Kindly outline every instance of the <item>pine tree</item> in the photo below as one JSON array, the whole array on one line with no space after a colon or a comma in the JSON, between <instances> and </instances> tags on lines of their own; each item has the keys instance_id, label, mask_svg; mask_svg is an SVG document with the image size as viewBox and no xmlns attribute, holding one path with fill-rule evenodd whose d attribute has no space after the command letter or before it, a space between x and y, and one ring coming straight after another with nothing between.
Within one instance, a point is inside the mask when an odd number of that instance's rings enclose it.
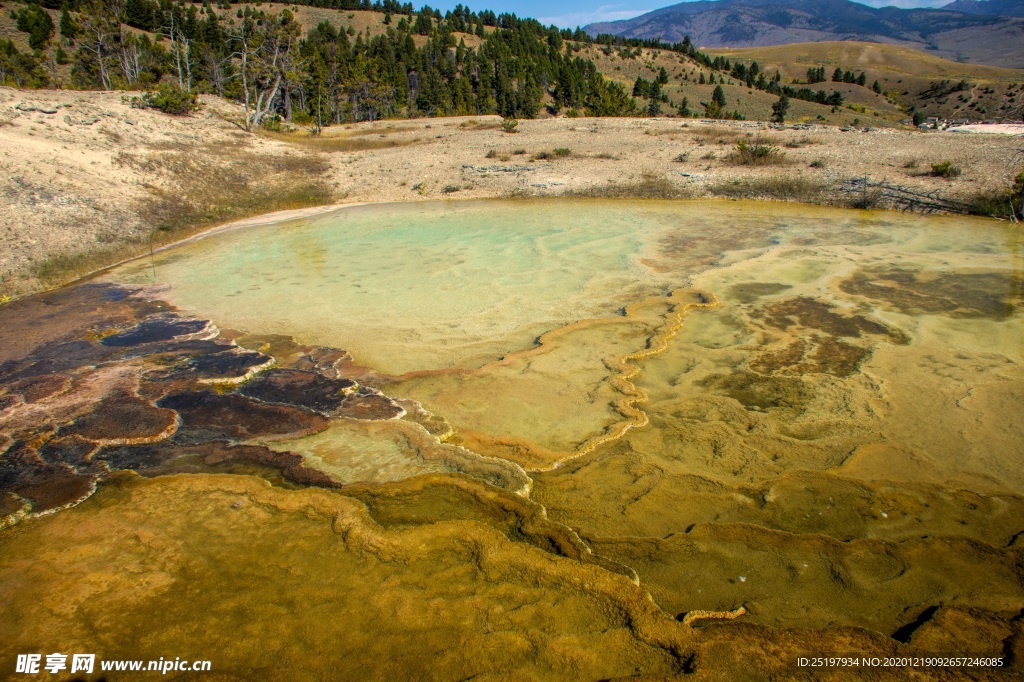
<instances>
[{"instance_id":1,"label":"pine tree","mask_svg":"<svg viewBox=\"0 0 1024 682\"><path fill-rule=\"evenodd\" d=\"M784 94L782 94L777 102L772 105L772 116L771 121L779 123L784 123L785 117L790 105L790 99Z\"/></svg>"},{"instance_id":2,"label":"pine tree","mask_svg":"<svg viewBox=\"0 0 1024 682\"><path fill-rule=\"evenodd\" d=\"M723 88L719 85L717 85L713 93L712 100L717 104L723 108L726 104L726 99Z\"/></svg>"},{"instance_id":3,"label":"pine tree","mask_svg":"<svg viewBox=\"0 0 1024 682\"><path fill-rule=\"evenodd\" d=\"M72 41L77 37L78 33L77 25L65 6L62 12L59 23L60 29L60 35L68 40Z\"/></svg>"}]
</instances>

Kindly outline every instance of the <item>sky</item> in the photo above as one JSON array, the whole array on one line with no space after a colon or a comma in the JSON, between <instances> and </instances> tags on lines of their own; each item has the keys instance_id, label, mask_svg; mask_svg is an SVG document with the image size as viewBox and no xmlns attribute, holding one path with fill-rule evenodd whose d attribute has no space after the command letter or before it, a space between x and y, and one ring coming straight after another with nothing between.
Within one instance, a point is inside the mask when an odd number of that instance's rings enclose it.
<instances>
[{"instance_id":1,"label":"sky","mask_svg":"<svg viewBox=\"0 0 1024 682\"><path fill-rule=\"evenodd\" d=\"M433 0L424 0L432 7L445 12L460 3L474 10L490 9L497 13L510 12L522 17L536 18L545 25L552 24L564 28L572 28L600 21L611 21L632 18L656 9L676 4L681 0L644 0L614 4L600 4L602 0ZM893 6L904 8L937 7L947 4L953 0L854 0L863 4L874 7ZM418 7L424 4L423 0L413 0L414 6Z\"/></svg>"}]
</instances>

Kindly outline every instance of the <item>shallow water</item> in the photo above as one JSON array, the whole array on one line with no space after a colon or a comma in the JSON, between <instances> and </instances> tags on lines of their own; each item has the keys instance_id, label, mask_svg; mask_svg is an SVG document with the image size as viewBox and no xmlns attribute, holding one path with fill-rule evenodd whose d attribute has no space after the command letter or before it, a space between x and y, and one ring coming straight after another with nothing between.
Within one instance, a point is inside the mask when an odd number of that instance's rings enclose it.
<instances>
[{"instance_id":1,"label":"shallow water","mask_svg":"<svg viewBox=\"0 0 1024 682\"><path fill-rule=\"evenodd\" d=\"M884 651L890 634L915 633L932 654L945 636L972 629L959 645L980 652L1024 646L1018 617L1024 606L1024 427L1017 416L1024 401L1024 233L1010 225L984 221L740 202L612 202L538 201L391 205L351 208L303 221L244 229L193 242L117 269L105 278L123 284L170 284L159 296L183 312L232 330L239 344L295 367L301 353L275 335L350 352L342 373L395 399L393 412L368 419L334 417L326 431L264 443L343 484L339 491L260 491L259 520L295 541L247 545L235 538L230 513L210 508L202 490L252 500L251 476L163 476L139 484L126 477L70 511L15 527L0 543L23 550L33 534L70 532L62 524L96 524L122 502L173 543L193 543L177 519L186 507L221 544L191 546L199 563L254 560L292 565L287 592L298 600L358 593L340 610L360 623L376 608L396 609L409 617L379 628L382 640L410 650L407 672L468 617L452 607L434 626L409 611L471 593L487 618L466 632L506 632L474 640L452 677L513 670L517 659L539 677L677 673L694 662L679 653L726 641L740 650L762 636L724 626L693 631L671 620L688 612L746 610L742 623L837 632L835 640ZM206 600L238 599L235 575L195 568L156 541L143 542L139 572L156 585L192 581ZM260 586L218 617L223 626L274 619L304 641L319 641L312 611L266 612ZM331 585L321 561L364 573L371 589L347 579ZM343 545L332 555L317 527L332 515ZM40 585L59 579L61 559L50 556L36 575ZM0 590L14 589L16 564L0 559ZM768 629L763 636L800 650L802 637ZM501 617L541 602L556 607L519 618ZM521 652L503 664L492 656L502 646ZM163 603L162 588L155 587L145 609ZM160 636L165 644L190 641L180 632ZM653 615L640 606L647 591L657 604ZM416 628L433 628L425 641L412 642Z\"/></svg>"}]
</instances>

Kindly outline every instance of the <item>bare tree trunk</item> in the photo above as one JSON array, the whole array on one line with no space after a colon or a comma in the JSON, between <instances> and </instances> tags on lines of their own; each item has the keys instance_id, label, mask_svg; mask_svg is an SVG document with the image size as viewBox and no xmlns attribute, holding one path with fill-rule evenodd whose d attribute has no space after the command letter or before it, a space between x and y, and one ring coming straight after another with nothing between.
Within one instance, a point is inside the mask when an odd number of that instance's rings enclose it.
<instances>
[{"instance_id":1,"label":"bare tree trunk","mask_svg":"<svg viewBox=\"0 0 1024 682\"><path fill-rule=\"evenodd\" d=\"M251 107L251 97L247 69L249 52L247 40L243 40L243 48L241 56L241 76L244 95L245 127L246 131L251 131L251 117L250 113Z\"/></svg>"},{"instance_id":2,"label":"bare tree trunk","mask_svg":"<svg viewBox=\"0 0 1024 682\"><path fill-rule=\"evenodd\" d=\"M188 92L192 91L191 57L190 46L191 48L191 41L184 37L180 42L184 43L185 57L186 81L186 88Z\"/></svg>"},{"instance_id":3,"label":"bare tree trunk","mask_svg":"<svg viewBox=\"0 0 1024 682\"><path fill-rule=\"evenodd\" d=\"M91 52L96 55L101 80L104 90L111 90L111 84L105 61L105 31L98 27L94 30L96 34L96 41L92 47L87 49Z\"/></svg>"},{"instance_id":4,"label":"bare tree trunk","mask_svg":"<svg viewBox=\"0 0 1024 682\"><path fill-rule=\"evenodd\" d=\"M125 32L123 26L120 29L121 38L120 43L120 63L122 72L126 80L129 84L133 84L138 81L141 73L141 52L136 41L132 35Z\"/></svg>"},{"instance_id":5,"label":"bare tree trunk","mask_svg":"<svg viewBox=\"0 0 1024 682\"><path fill-rule=\"evenodd\" d=\"M175 47L175 53L179 87L180 88L184 88L183 74L181 60L181 47L176 35L174 15L173 8L170 14L171 17L170 38Z\"/></svg>"}]
</instances>

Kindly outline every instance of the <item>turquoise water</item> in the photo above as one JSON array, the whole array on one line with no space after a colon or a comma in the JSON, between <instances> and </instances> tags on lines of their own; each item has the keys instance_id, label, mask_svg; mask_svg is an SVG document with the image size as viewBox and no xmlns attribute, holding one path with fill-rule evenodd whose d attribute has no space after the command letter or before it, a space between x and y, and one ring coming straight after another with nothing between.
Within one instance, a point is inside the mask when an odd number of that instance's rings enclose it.
<instances>
[{"instance_id":1,"label":"turquoise water","mask_svg":"<svg viewBox=\"0 0 1024 682\"><path fill-rule=\"evenodd\" d=\"M118 270L113 278L131 282L173 282L169 298L177 305L216 318L220 325L249 331L270 329L294 335L304 342L347 348L359 361L387 373L458 366L474 366L529 344L538 334L575 319L608 314L631 300L664 288L664 280L637 261L645 240L665 225L653 224L628 211L607 207L598 223L581 224L572 205L527 209L512 204L472 203L396 205L345 209L308 220L235 231L183 246Z\"/></svg>"}]
</instances>

